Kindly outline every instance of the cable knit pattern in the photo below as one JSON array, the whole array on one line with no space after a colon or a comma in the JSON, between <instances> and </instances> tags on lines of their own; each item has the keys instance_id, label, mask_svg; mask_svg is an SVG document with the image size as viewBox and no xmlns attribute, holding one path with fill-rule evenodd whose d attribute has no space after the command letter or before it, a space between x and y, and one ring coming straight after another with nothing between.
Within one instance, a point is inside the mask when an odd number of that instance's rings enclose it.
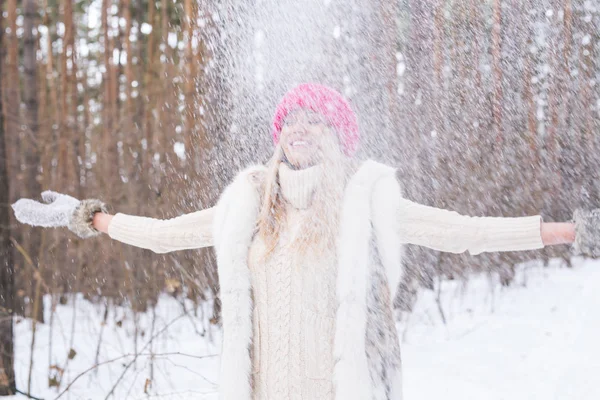
<instances>
[{"instance_id":1,"label":"cable knit pattern","mask_svg":"<svg viewBox=\"0 0 600 400\"><path fill-rule=\"evenodd\" d=\"M258 315L260 340L254 342L253 352L259 360L259 366L253 372L254 400L304 399L317 400L333 400L333 385L332 381L333 365L332 351L333 347L335 312L335 283L336 273L335 251L316 257L306 256L300 257L288 247L299 233L300 221L306 217L313 191L321 172L319 166L300 171L295 171L282 164L280 171L280 183L284 197L288 204L286 209L287 221L276 249L267 262L262 262L259 258L265 246L257 237L250 248L249 265L252 278L255 301L254 313Z\"/></svg>"}]
</instances>

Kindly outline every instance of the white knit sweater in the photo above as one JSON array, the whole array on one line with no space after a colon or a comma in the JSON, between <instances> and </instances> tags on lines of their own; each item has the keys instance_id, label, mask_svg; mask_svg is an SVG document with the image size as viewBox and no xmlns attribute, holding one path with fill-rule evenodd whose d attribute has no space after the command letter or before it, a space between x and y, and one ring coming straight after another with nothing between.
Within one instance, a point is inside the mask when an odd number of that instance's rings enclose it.
<instances>
[{"instance_id":1,"label":"white knit sweater","mask_svg":"<svg viewBox=\"0 0 600 400\"><path fill-rule=\"evenodd\" d=\"M286 201L287 223L284 227L278 244L272 256L264 264L258 257L264 245L256 238L250 249L248 263L250 269L254 299L253 372L254 399L304 399L333 400L333 363L332 350L334 333L336 262L334 250L318 257L299 257L287 247L298 232L299 223L309 210L314 189L323 173L319 166L296 172L282 164L279 175L283 195ZM536 249L543 247L540 232L541 216L513 218L485 217L468 217L449 211L426 206L402 198L397 210L400 242L421 245L438 250L456 253L467 251L474 255L486 251L502 251ZM166 220L161 220L117 213L107 229L111 238L159 253L212 245L212 222L215 209L211 208Z\"/></svg>"},{"instance_id":2,"label":"white knit sweater","mask_svg":"<svg viewBox=\"0 0 600 400\"><path fill-rule=\"evenodd\" d=\"M411 244L424 246L436 250L453 253L462 253L466 251L473 255L485 252L530 250L544 248L541 236L541 215L511 218L503 217L473 217L462 215L456 212L418 204L407 199L401 199L398 205L399 244ZM212 223L215 211L214 207L164 220L118 213L113 217L108 227L108 233L111 238L134 246L149 249L157 253L165 253L178 250L208 247L213 245L212 230Z\"/></svg>"},{"instance_id":3,"label":"white knit sweater","mask_svg":"<svg viewBox=\"0 0 600 400\"><path fill-rule=\"evenodd\" d=\"M275 250L266 262L261 262L260 256L264 250L264 244L257 237L251 246L249 259L255 308L254 313L253 383L255 400L280 399L302 399L333 400L333 348L336 305L335 301L336 261L334 249L330 249L324 254L299 256L290 244L300 232L301 221L310 213L311 198L322 172L319 166L300 171L294 171L281 163L280 172L280 184L285 201L287 221Z\"/></svg>"}]
</instances>

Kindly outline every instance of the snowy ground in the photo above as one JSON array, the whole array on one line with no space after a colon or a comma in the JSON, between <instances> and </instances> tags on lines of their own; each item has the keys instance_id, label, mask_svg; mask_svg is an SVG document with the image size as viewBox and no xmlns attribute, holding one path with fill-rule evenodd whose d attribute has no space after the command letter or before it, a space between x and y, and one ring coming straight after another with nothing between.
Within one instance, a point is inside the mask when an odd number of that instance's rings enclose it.
<instances>
[{"instance_id":1,"label":"snowy ground","mask_svg":"<svg viewBox=\"0 0 600 400\"><path fill-rule=\"evenodd\" d=\"M573 270L554 266L545 269L536 263L520 266L516 284L509 288L501 288L495 280L486 277L474 278L466 286L457 282L444 282L442 286L442 302L448 325L442 323L433 292L422 291L415 312L398 324L402 339L406 400L528 399L600 399L600 283L600 261L575 262ZM99 361L104 364L92 371L86 372L94 363L104 309L79 299L72 304L59 307L53 338L52 363L64 369L72 336L76 355L68 364L60 389L48 388L49 343L50 331L48 325L38 325L31 394L47 400L57 398L70 382L74 383L61 399L106 399L114 386L113 399L217 399L214 394L218 380L219 331L203 332L200 315L196 319L184 316L182 304L166 295L158 304L152 335L152 312L140 317L138 324L144 332L138 338L138 359L134 364L134 326L131 313L123 309L111 312L104 330ZM26 392L31 343L31 322L24 321L16 325L16 363L19 389ZM74 329L75 335L71 335L74 308L76 312ZM144 347L152 336L156 336L153 345ZM215 345L205 339L212 335ZM153 373L152 385L146 384ZM158 332L170 323L163 333ZM153 363L150 354L155 354Z\"/></svg>"},{"instance_id":2,"label":"snowy ground","mask_svg":"<svg viewBox=\"0 0 600 400\"><path fill-rule=\"evenodd\" d=\"M504 288L481 279L471 282L463 292L457 284L449 284L444 291L443 302L448 324L444 327L437 312L433 292L423 292L416 311L409 319L404 337L405 393L407 399L486 399L490 400L545 399L600 399L600 287L600 262L587 262L572 269L551 267L545 269L533 264L519 270L517 287Z\"/></svg>"}]
</instances>

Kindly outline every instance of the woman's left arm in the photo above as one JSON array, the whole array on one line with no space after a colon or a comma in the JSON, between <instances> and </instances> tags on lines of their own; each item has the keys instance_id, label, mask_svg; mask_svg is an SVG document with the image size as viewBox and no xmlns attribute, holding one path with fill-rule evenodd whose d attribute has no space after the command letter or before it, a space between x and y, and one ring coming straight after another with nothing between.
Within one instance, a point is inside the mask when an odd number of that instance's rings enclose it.
<instances>
[{"instance_id":1,"label":"woman's left arm","mask_svg":"<svg viewBox=\"0 0 600 400\"><path fill-rule=\"evenodd\" d=\"M541 216L513 217L473 217L460 214L456 212L423 205L401 198L399 202L398 215L401 240L406 243L421 245L437 250L456 253L468 251L472 254L494 251L511 251L539 249L549 245L572 244L576 242L576 252L593 255L597 240L593 231L600 223L595 223L589 212L580 217L579 234L575 222L543 222Z\"/></svg>"},{"instance_id":2,"label":"woman's left arm","mask_svg":"<svg viewBox=\"0 0 600 400\"><path fill-rule=\"evenodd\" d=\"M400 240L404 243L424 246L436 250L454 253L462 253L467 251L473 255L485 252L532 250L542 248L547 244L558 243L566 239L563 230L569 230L558 225L544 223L540 215L521 217L479 217L463 215L456 212L424 205L402 198L398 199L397 217Z\"/></svg>"},{"instance_id":3,"label":"woman's left arm","mask_svg":"<svg viewBox=\"0 0 600 400\"><path fill-rule=\"evenodd\" d=\"M419 245L444 252L459 253L468 252L473 255L485 252L516 251L540 249L548 245L571 244L574 254L596 257L600 257L600 209L585 210L576 209L571 222L544 222L540 215L517 217L479 217L463 215L453 211L428 206L414 202L402 197L401 188L395 177L387 177L380 180L375 189L375 198L386 199L374 207L374 217L380 225L395 219L400 239L402 243Z\"/></svg>"}]
</instances>

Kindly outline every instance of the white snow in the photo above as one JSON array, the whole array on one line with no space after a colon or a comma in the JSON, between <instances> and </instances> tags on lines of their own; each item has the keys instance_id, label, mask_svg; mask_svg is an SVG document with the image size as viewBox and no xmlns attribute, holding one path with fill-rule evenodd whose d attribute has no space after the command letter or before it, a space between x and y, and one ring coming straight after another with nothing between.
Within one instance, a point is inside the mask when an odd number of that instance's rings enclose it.
<instances>
[{"instance_id":1,"label":"white snow","mask_svg":"<svg viewBox=\"0 0 600 400\"><path fill-rule=\"evenodd\" d=\"M140 29L141 32L146 35L150 34L152 31L152 25L149 24L145 22L143 22Z\"/></svg>"},{"instance_id":2,"label":"white snow","mask_svg":"<svg viewBox=\"0 0 600 400\"><path fill-rule=\"evenodd\" d=\"M422 290L412 315L403 317L398 326L402 339L405 400L456 400L479 399L493 400L574 399L600 399L600 387L596 382L600 372L600 262L575 260L572 270L554 264L546 268L535 262L519 266L514 285L508 288L501 287L495 277L475 277L465 285L460 282L443 282L441 301L448 325L443 325L435 300L435 292ZM142 349L151 336L152 312L140 315L138 325L145 335L138 337L139 362L129 368L114 393L114 399L214 399L218 380L218 357L196 358L217 354L220 347L220 332L214 327L201 336L210 305L198 310L198 318L183 316L183 306L174 298L164 295L156 308L155 333L172 323L154 342L154 380L147 396L143 388L150 375L150 348ZM72 303L58 307L53 338L53 362L63 368L69 346L73 310L76 309L73 349L78 353L69 364L61 390L80 373L93 366L104 308L77 297ZM100 352L100 362L134 353L134 335L133 314L126 308L116 307L109 315ZM86 373L75 382L64 399L104 399L131 360L130 356L100 366L96 372ZM58 397L57 390L48 388L49 326L38 324L32 394L47 399ZM22 321L15 326L17 379L19 390L26 390L31 336L31 321Z\"/></svg>"},{"instance_id":3,"label":"white snow","mask_svg":"<svg viewBox=\"0 0 600 400\"><path fill-rule=\"evenodd\" d=\"M178 157L183 160L187 159L186 158L185 151L185 144L181 142L175 142L173 146L173 150Z\"/></svg>"},{"instance_id":4,"label":"white snow","mask_svg":"<svg viewBox=\"0 0 600 400\"><path fill-rule=\"evenodd\" d=\"M169 32L167 37L167 41L170 47L174 48L177 46L178 42L177 34L174 32Z\"/></svg>"},{"instance_id":5,"label":"white snow","mask_svg":"<svg viewBox=\"0 0 600 400\"><path fill-rule=\"evenodd\" d=\"M503 288L495 281L492 287L484 278L471 281L463 295L459 283L447 283L442 297L448 325L444 327L435 306L435 295L429 291L423 293L412 316L402 327L406 331L403 345L405 389L406 399L485 399L489 400L578 399L600 399L600 387L596 384L600 371L600 345L598 340L600 333L600 297L600 263L589 261L572 269L531 265L521 267L517 276L518 287Z\"/></svg>"},{"instance_id":6,"label":"white snow","mask_svg":"<svg viewBox=\"0 0 600 400\"><path fill-rule=\"evenodd\" d=\"M333 37L338 40L341 35L341 27L338 25L336 25L333 30Z\"/></svg>"},{"instance_id":7,"label":"white snow","mask_svg":"<svg viewBox=\"0 0 600 400\"><path fill-rule=\"evenodd\" d=\"M591 36L588 34L586 34L582 39L582 45L589 45L591 41Z\"/></svg>"}]
</instances>

